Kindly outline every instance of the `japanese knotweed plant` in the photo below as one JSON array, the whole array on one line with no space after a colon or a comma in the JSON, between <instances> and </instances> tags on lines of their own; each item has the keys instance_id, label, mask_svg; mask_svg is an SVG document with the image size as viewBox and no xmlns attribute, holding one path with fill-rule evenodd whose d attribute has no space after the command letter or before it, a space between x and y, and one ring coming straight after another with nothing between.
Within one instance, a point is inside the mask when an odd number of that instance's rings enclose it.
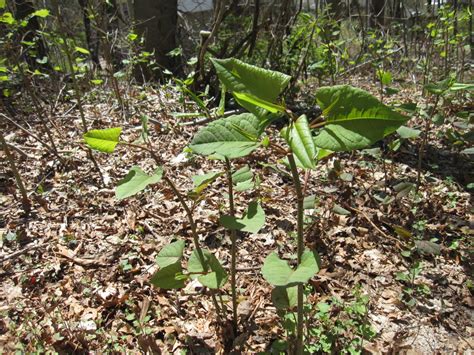
<instances>
[{"instance_id":1,"label":"japanese knotweed plant","mask_svg":"<svg viewBox=\"0 0 474 355\"><path fill-rule=\"evenodd\" d=\"M268 255L262 268L262 275L273 286L272 299L277 307L285 309L297 308L296 342L292 352L303 354L304 320L304 302L303 287L319 270L319 257L316 250L304 249L304 194L299 175L300 170L316 169L318 160L335 152L365 148L397 130L408 119L383 104L367 92L347 85L320 88L316 94L317 102L323 109L325 121L312 128L305 115L295 116L278 98L290 81L290 77L282 73L259 68L234 59L216 60L212 61L224 88L231 92L238 103L249 112L218 119L205 126L194 137L188 147L195 153L223 161L223 171L215 171L193 178L195 189L185 196L179 191L161 166L150 176L135 166L118 185L116 195L120 199L132 196L149 186L164 181L172 190L186 212L191 230L194 247L185 271L182 266L184 241L177 241L162 249L156 258L159 268L150 281L158 287L170 289L183 287L188 279L197 279L205 286L214 290L222 288L228 280L227 273L215 256L200 246L192 210L205 188L220 176L226 176L228 187L229 213L220 217L219 223L229 231L231 238L231 254L230 277L232 299L233 329L237 331L237 293L236 289L237 233L257 233L265 224L265 214L258 201L250 202L245 213L237 217L234 201L234 192L252 188L252 174L248 166L237 170L233 169L231 161L237 158L241 159L249 155L258 148L268 149L269 154L284 155L286 164L290 169L296 196L297 212L297 266L293 268L274 251ZM91 148L110 153L120 144L141 148L149 152L160 166L161 162L154 152L144 124L143 145L139 146L120 141L121 128L88 131L84 136L85 141ZM286 148L274 143L265 132L272 120L287 115L288 123L281 131L281 136L287 143ZM214 296L214 303L219 315L219 308ZM186 199L192 201L190 207Z\"/></svg>"},{"instance_id":2,"label":"japanese knotweed plant","mask_svg":"<svg viewBox=\"0 0 474 355\"><path fill-rule=\"evenodd\" d=\"M317 251L305 249L304 240L304 194L299 175L299 169L306 170L315 169L319 159L335 152L346 151L365 148L395 131L407 121L406 117L390 108L365 91L346 85L320 88L316 94L317 101L323 110L325 122L317 125L318 129L312 128L305 115L297 117L278 98L290 81L290 77L285 74L252 66L235 59L212 60L222 84L234 97L237 102L249 112L219 119L210 123L199 131L192 140L190 147L197 154L222 158L226 163L226 171L231 172L230 160L247 156L260 147L269 149L269 154L283 154L291 172L296 197L297 211L297 267L292 268L274 252L268 255L262 268L262 276L275 287L272 292L272 300L278 308L297 308L296 342L292 352L303 354L304 320L303 308L304 304L303 286L319 271L319 258ZM273 119L282 116L288 116L288 124L279 132L287 143L287 147L282 147L272 141L265 131ZM237 230L245 231L246 224L239 221L233 215L233 202L230 206L231 216L221 219L221 224L233 233ZM234 264L236 256L234 246L232 257ZM232 196L232 191L230 187L228 195ZM233 184L229 180L229 187ZM235 245L235 236L232 240Z\"/></svg>"}]
</instances>

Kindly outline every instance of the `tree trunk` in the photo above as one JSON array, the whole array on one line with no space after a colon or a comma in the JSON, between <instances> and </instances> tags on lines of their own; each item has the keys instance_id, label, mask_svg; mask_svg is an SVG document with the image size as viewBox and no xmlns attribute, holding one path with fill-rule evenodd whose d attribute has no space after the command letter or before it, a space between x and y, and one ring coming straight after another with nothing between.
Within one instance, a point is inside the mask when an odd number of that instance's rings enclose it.
<instances>
[{"instance_id":1,"label":"tree trunk","mask_svg":"<svg viewBox=\"0 0 474 355\"><path fill-rule=\"evenodd\" d=\"M377 25L383 26L384 24L384 9L385 5L384 0L371 0L371 12L370 23L371 27L375 27Z\"/></svg>"},{"instance_id":2,"label":"tree trunk","mask_svg":"<svg viewBox=\"0 0 474 355\"><path fill-rule=\"evenodd\" d=\"M90 0L78 0L80 6L82 11L83 20L85 32L86 40L88 46L88 50L89 50L91 54L91 58L95 65L100 68L99 57L99 39L96 31L92 31L90 18L89 17L89 12Z\"/></svg>"},{"instance_id":3,"label":"tree trunk","mask_svg":"<svg viewBox=\"0 0 474 355\"><path fill-rule=\"evenodd\" d=\"M177 0L134 0L134 10L135 20L137 24L137 32L145 37L145 51L154 52L156 62L161 68L176 72L177 68L176 61L171 57L166 55L172 50L176 48L177 10ZM152 73L148 70L144 70L148 79L157 76Z\"/></svg>"},{"instance_id":4,"label":"tree trunk","mask_svg":"<svg viewBox=\"0 0 474 355\"><path fill-rule=\"evenodd\" d=\"M342 18L345 14L343 11L344 7L344 5L343 1L337 0L327 0L326 4L331 6L330 11L331 17L334 19L338 19Z\"/></svg>"},{"instance_id":5,"label":"tree trunk","mask_svg":"<svg viewBox=\"0 0 474 355\"><path fill-rule=\"evenodd\" d=\"M35 42L35 38L37 35L37 33L40 29L40 25L37 16L30 18L25 28L21 29L22 41L28 41ZM25 18L32 14L36 10L33 3L27 0L15 0L15 18L20 20ZM36 40L37 59L41 59L48 56L48 53L44 42L43 41L42 36ZM36 67L40 66L36 60L27 56L26 60L31 67ZM44 64L43 67L49 68L49 64Z\"/></svg>"}]
</instances>

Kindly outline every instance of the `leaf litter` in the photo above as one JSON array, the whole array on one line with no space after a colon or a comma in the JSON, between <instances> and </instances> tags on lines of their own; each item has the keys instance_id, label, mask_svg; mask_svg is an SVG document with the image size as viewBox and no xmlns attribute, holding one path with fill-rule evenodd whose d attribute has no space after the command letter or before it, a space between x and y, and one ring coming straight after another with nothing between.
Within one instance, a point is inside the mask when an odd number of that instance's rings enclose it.
<instances>
[{"instance_id":1,"label":"leaf litter","mask_svg":"<svg viewBox=\"0 0 474 355\"><path fill-rule=\"evenodd\" d=\"M54 132L60 152L69 152L67 168L52 161L39 144L19 130L8 130L8 140L28 152L19 165L28 189L37 197L31 217L25 218L15 197L16 189L8 170L2 175L0 265L0 343L4 352L54 349L59 352L88 351L141 351L170 353L187 349L194 353L223 353L230 333L225 324L219 327L209 294L196 279L180 291L153 288L149 281L157 269L155 260L162 247L179 239L190 241L186 216L167 187L154 187L132 199L117 201L114 195L114 187L135 164L148 173L153 172L153 160L134 149L120 149L113 155L95 155L105 177L104 186L78 143L81 138L80 123L72 111L61 119L60 126L73 118L75 126L66 135ZM444 175L427 170L418 201L406 187L416 180L416 147L404 144L385 166L377 159L362 153L345 153L322 162L306 181L306 196L314 195L314 208L307 210L306 245L320 251L323 269L312 281L313 290L310 300L315 304L330 297L351 301L353 288L359 284L370 299L368 319L378 334L373 341L364 343L367 352L397 353L411 351L416 353L463 352L474 348L474 327L472 287L472 242L471 197L461 184L445 177L463 175L458 166L443 155L450 150L443 141L434 141L438 156L428 158L445 167ZM271 299L270 290L259 271L270 250L279 250L283 258L295 252L291 242L295 223L291 182L282 164L270 158L260 149L247 161L236 160L236 167L248 166L262 175L258 189L238 192L236 205L259 197L268 221L260 233L239 238L238 263L239 316L243 331L234 341L234 349L246 353L265 351L283 332ZM169 172L182 192L193 189L192 176L216 170L216 163L182 152L199 127L178 125L159 103L166 102L168 112L179 111L172 92L167 96L150 89L147 104L131 97L137 109L123 129L123 138L131 142L139 138L140 114L146 114L159 123L149 134L163 160L170 162ZM227 251L230 241L220 224L224 181L217 178L195 210L201 242L229 268L230 256ZM402 300L404 284L396 279L396 274L410 270L414 256L422 260L422 271L414 284L428 286L431 295L417 298L415 305L410 307ZM95 128L113 127L124 122L105 99L96 105L86 105L87 117ZM399 92L397 99L411 101L416 93L407 88ZM372 88L363 79L357 78L358 87ZM224 301L230 298L228 284L223 295ZM68 112L68 105L64 104L57 113ZM399 252L408 250L413 254L407 258Z\"/></svg>"}]
</instances>

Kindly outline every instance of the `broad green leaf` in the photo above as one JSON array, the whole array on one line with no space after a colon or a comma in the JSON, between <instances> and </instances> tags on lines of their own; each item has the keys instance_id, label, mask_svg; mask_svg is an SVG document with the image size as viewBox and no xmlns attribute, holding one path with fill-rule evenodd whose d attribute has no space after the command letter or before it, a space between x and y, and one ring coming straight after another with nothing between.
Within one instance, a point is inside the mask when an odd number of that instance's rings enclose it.
<instances>
[{"instance_id":1,"label":"broad green leaf","mask_svg":"<svg viewBox=\"0 0 474 355\"><path fill-rule=\"evenodd\" d=\"M450 77L438 82L432 82L425 85L424 88L426 90L432 94L437 95L442 95L452 87L454 83L454 78Z\"/></svg>"},{"instance_id":2,"label":"broad green leaf","mask_svg":"<svg viewBox=\"0 0 474 355\"><path fill-rule=\"evenodd\" d=\"M220 221L221 225L230 230L239 230L243 232L253 233L257 233L263 227L265 223L265 213L264 211L258 202L253 201L249 205L247 210L241 219L235 218L231 216L225 215L220 217Z\"/></svg>"},{"instance_id":3,"label":"broad green leaf","mask_svg":"<svg viewBox=\"0 0 474 355\"><path fill-rule=\"evenodd\" d=\"M332 151L321 148L315 146L316 151L315 164L317 164L319 160L320 160L334 153ZM295 162L298 168L305 169L305 167L294 153L293 152L293 156L295 160ZM285 164L290 170L290 165L287 157L281 160L283 164Z\"/></svg>"},{"instance_id":4,"label":"broad green leaf","mask_svg":"<svg viewBox=\"0 0 474 355\"><path fill-rule=\"evenodd\" d=\"M397 193L396 197L398 198L402 198L406 196L412 191L415 189L415 185L413 183L407 182L400 182L393 187L394 189Z\"/></svg>"},{"instance_id":5,"label":"broad green leaf","mask_svg":"<svg viewBox=\"0 0 474 355\"><path fill-rule=\"evenodd\" d=\"M402 104L398 106L399 109L405 112L410 114L414 114L417 108L417 104L412 102L409 102Z\"/></svg>"},{"instance_id":6,"label":"broad green leaf","mask_svg":"<svg viewBox=\"0 0 474 355\"><path fill-rule=\"evenodd\" d=\"M196 175L192 177L193 185L197 188L203 185L207 185L215 180L224 173L216 171L211 171L211 172L201 175Z\"/></svg>"},{"instance_id":7,"label":"broad green leaf","mask_svg":"<svg viewBox=\"0 0 474 355\"><path fill-rule=\"evenodd\" d=\"M397 129L397 133L399 134L401 138L405 139L416 138L421 134L421 131L416 129L411 128L404 126L402 126Z\"/></svg>"},{"instance_id":8,"label":"broad green leaf","mask_svg":"<svg viewBox=\"0 0 474 355\"><path fill-rule=\"evenodd\" d=\"M181 240L174 242L167 245L160 251L156 258L156 262L161 269L166 267L172 264L176 263L182 259L184 249L185 245L185 241Z\"/></svg>"},{"instance_id":9,"label":"broad green leaf","mask_svg":"<svg viewBox=\"0 0 474 355\"><path fill-rule=\"evenodd\" d=\"M303 208L306 209L314 209L315 207L316 201L316 197L315 195L305 196L303 203Z\"/></svg>"},{"instance_id":10,"label":"broad green leaf","mask_svg":"<svg viewBox=\"0 0 474 355\"><path fill-rule=\"evenodd\" d=\"M317 153L316 157L318 161L327 157L333 154L334 152L330 150L325 149L317 147L316 146Z\"/></svg>"},{"instance_id":11,"label":"broad green leaf","mask_svg":"<svg viewBox=\"0 0 474 355\"><path fill-rule=\"evenodd\" d=\"M394 95L400 92L400 89L392 87L385 87L384 90L385 94L390 96L393 95Z\"/></svg>"},{"instance_id":12,"label":"broad green leaf","mask_svg":"<svg viewBox=\"0 0 474 355\"><path fill-rule=\"evenodd\" d=\"M191 278L197 278L201 284L209 288L213 289L217 289L223 286L226 282L228 277L227 274L217 258L211 253L207 250L203 249L202 251L203 253L205 266L204 268L199 258L198 252L194 250L191 255L188 262L188 271L191 275L190 274ZM204 271L207 270L207 273Z\"/></svg>"},{"instance_id":13,"label":"broad green leaf","mask_svg":"<svg viewBox=\"0 0 474 355\"><path fill-rule=\"evenodd\" d=\"M300 164L307 169L314 169L316 165L315 159L316 153L316 149L308 122L306 116L302 114L295 122L291 123L289 127L285 127L282 131L281 134L287 142L294 154L298 159Z\"/></svg>"},{"instance_id":14,"label":"broad green leaf","mask_svg":"<svg viewBox=\"0 0 474 355\"><path fill-rule=\"evenodd\" d=\"M236 171L232 174L232 178L234 185L235 183L234 189L239 192L242 191L248 190L253 188L255 184L254 185L253 178L253 174L249 166L245 164L245 166Z\"/></svg>"},{"instance_id":15,"label":"broad green leaf","mask_svg":"<svg viewBox=\"0 0 474 355\"><path fill-rule=\"evenodd\" d=\"M214 181L220 176L224 173L220 172L216 172L215 171L202 175L196 175L192 177L192 180L195 187L193 191L188 194L193 198L195 198L199 196L202 192L204 190Z\"/></svg>"},{"instance_id":16,"label":"broad green leaf","mask_svg":"<svg viewBox=\"0 0 474 355\"><path fill-rule=\"evenodd\" d=\"M295 271L290 267L286 261L280 259L276 253L272 252L265 260L262 270L262 274L266 281L275 286L291 286L302 283L304 284L316 274L319 270L319 265L320 263L318 253L306 250L304 251L300 264Z\"/></svg>"},{"instance_id":17,"label":"broad green leaf","mask_svg":"<svg viewBox=\"0 0 474 355\"><path fill-rule=\"evenodd\" d=\"M253 174L249 166L250 165L245 165L245 166L232 173L232 181L236 184L250 180L253 178Z\"/></svg>"},{"instance_id":18,"label":"broad green leaf","mask_svg":"<svg viewBox=\"0 0 474 355\"><path fill-rule=\"evenodd\" d=\"M291 77L285 74L279 72L268 70L247 64L237 59L232 58L228 59L211 59L220 80L231 93L248 93L267 102L274 103L280 94L290 81ZM240 104L251 112L259 116L263 116L266 112L253 104L241 100Z\"/></svg>"},{"instance_id":19,"label":"broad green leaf","mask_svg":"<svg viewBox=\"0 0 474 355\"><path fill-rule=\"evenodd\" d=\"M85 133L83 136L86 144L91 148L102 152L111 153L115 150L116 145L118 144L120 135L123 129L119 127L114 128L105 129L99 130L91 130Z\"/></svg>"},{"instance_id":20,"label":"broad green leaf","mask_svg":"<svg viewBox=\"0 0 474 355\"><path fill-rule=\"evenodd\" d=\"M214 65L220 80L230 92L249 93L259 98L270 102L274 102L278 96L289 83L291 77L282 73L261 68L247 64L237 59L232 58L228 59L211 59Z\"/></svg>"},{"instance_id":21,"label":"broad green leaf","mask_svg":"<svg viewBox=\"0 0 474 355\"><path fill-rule=\"evenodd\" d=\"M43 18L48 17L50 13L49 10L45 9L40 9L33 12L31 16L35 16Z\"/></svg>"},{"instance_id":22,"label":"broad green leaf","mask_svg":"<svg viewBox=\"0 0 474 355\"><path fill-rule=\"evenodd\" d=\"M181 288L185 286L185 278L183 278L182 268L180 260L179 261L159 269L152 277L150 281L154 286L159 287L165 289L176 289Z\"/></svg>"},{"instance_id":23,"label":"broad green leaf","mask_svg":"<svg viewBox=\"0 0 474 355\"><path fill-rule=\"evenodd\" d=\"M336 203L332 209L332 213L333 212L340 215L350 215L351 213L350 211L337 204Z\"/></svg>"},{"instance_id":24,"label":"broad green leaf","mask_svg":"<svg viewBox=\"0 0 474 355\"><path fill-rule=\"evenodd\" d=\"M160 166L151 176L146 174L140 167L134 165L124 179L119 182L115 194L117 199L121 200L134 195L143 190L149 185L158 183L161 179L163 174L163 170Z\"/></svg>"},{"instance_id":25,"label":"broad green leaf","mask_svg":"<svg viewBox=\"0 0 474 355\"><path fill-rule=\"evenodd\" d=\"M190 147L194 152L203 155L208 155L217 154L231 159L245 156L249 154L259 146L259 142L251 139L250 137L259 137L262 132L258 118L252 114L244 113L245 114L235 115L220 119L210 123L196 134L191 142ZM242 131L248 133L243 135Z\"/></svg>"},{"instance_id":26,"label":"broad green leaf","mask_svg":"<svg viewBox=\"0 0 474 355\"><path fill-rule=\"evenodd\" d=\"M388 107L380 102L372 95L360 89L345 85L339 85L337 86L320 88L316 95L317 100L322 109L327 120L326 124L314 141L317 146L334 151L348 151L367 147L379 140L392 133L408 120L406 117Z\"/></svg>"},{"instance_id":27,"label":"broad green leaf","mask_svg":"<svg viewBox=\"0 0 474 355\"><path fill-rule=\"evenodd\" d=\"M292 308L297 305L297 286L286 287L282 286L276 286L272 291L271 295L272 301L276 308L282 310Z\"/></svg>"},{"instance_id":28,"label":"broad green leaf","mask_svg":"<svg viewBox=\"0 0 474 355\"><path fill-rule=\"evenodd\" d=\"M249 93L244 93L234 92L233 94L239 104L244 107L246 103L254 105L272 113L285 112L285 108L282 106L274 104Z\"/></svg>"},{"instance_id":29,"label":"broad green leaf","mask_svg":"<svg viewBox=\"0 0 474 355\"><path fill-rule=\"evenodd\" d=\"M253 180L251 179L240 183L239 183L234 186L234 190L237 192L240 192L250 190L254 188L255 186L255 184Z\"/></svg>"},{"instance_id":30,"label":"broad green leaf","mask_svg":"<svg viewBox=\"0 0 474 355\"><path fill-rule=\"evenodd\" d=\"M386 86L390 85L392 82L392 76L390 72L382 70L378 70L377 73L377 75L382 84Z\"/></svg>"},{"instance_id":31,"label":"broad green leaf","mask_svg":"<svg viewBox=\"0 0 474 355\"><path fill-rule=\"evenodd\" d=\"M0 9L1 9L5 8L6 4L6 0L0 0Z\"/></svg>"}]
</instances>

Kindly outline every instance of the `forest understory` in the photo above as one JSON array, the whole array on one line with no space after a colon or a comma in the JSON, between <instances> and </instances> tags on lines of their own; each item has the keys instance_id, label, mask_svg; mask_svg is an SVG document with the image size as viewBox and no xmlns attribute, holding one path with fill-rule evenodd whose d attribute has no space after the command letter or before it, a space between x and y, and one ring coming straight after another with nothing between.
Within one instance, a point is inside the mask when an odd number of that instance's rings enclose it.
<instances>
[{"instance_id":1,"label":"forest understory","mask_svg":"<svg viewBox=\"0 0 474 355\"><path fill-rule=\"evenodd\" d=\"M178 239L192 243L185 212L168 186L157 185L136 196L119 202L114 196L114 187L133 165L148 171L155 165L152 157L132 146L118 146L114 155L93 153L101 172L102 178L88 156L76 103L59 100L52 110L54 140L63 163L49 153L29 134L41 131L41 124L27 109L27 97L15 104L16 118L29 132L10 127L5 132L32 201L32 211L25 216L13 178L2 156L0 231L0 339L1 353L56 351L60 353L120 352L177 353L278 353L278 340L284 337L286 331L271 300L271 289L259 270L269 252L277 249L283 257L295 254L296 202L290 173L279 159L261 147L247 158L233 160L235 169L248 165L259 176L253 190L236 193L236 208L258 197L266 216L265 227L255 234L237 234L238 335L227 320L218 320L209 290L195 280L178 290L164 290L150 285L150 278L157 269L155 258L162 247ZM472 102L460 107L447 104L442 107L445 122L433 126L429 134L418 193L416 189L419 142L405 138L396 152L388 148L396 137L389 137L373 148L334 155L318 162L317 169L302 175L306 196L315 196L305 200L305 246L318 250L322 262L319 273L306 285L308 316L320 320L315 327L322 352L325 338L338 334L332 342L340 352L359 338L364 353L388 353L399 354L470 353L474 348L474 306L472 272L472 190L473 166L472 155L460 153L445 134L456 126L456 111L474 111ZM171 113L183 111L175 87L131 87L128 98L130 119L124 119L110 90L96 89L84 101L85 117L90 128L123 127L122 140L134 143L140 136L142 114L150 116L149 138L178 189L184 193L193 187L191 177L224 167L222 162L209 160L184 150L201 125L197 123L184 125ZM213 252L227 270L230 266L230 235L218 222L227 207L225 178L219 176L193 211L201 244ZM389 103L425 102L419 86L408 81L396 83L399 92L385 100ZM347 83L379 95L379 91L366 72L345 79ZM219 301L230 317L230 284L225 285ZM415 114L406 125L419 128L425 124ZM309 80L300 92L314 92L318 86ZM278 126L272 125L269 130L277 132ZM360 334L371 333L365 341Z\"/></svg>"}]
</instances>

